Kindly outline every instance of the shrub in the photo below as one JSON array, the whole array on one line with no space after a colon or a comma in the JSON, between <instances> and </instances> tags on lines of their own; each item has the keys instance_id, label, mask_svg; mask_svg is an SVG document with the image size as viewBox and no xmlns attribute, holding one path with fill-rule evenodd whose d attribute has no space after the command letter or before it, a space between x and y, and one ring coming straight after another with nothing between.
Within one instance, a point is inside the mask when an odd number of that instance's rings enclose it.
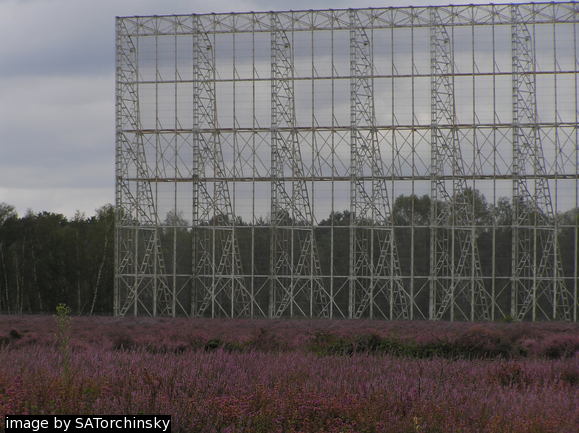
<instances>
[{"instance_id":1,"label":"shrub","mask_svg":"<svg viewBox=\"0 0 579 433\"><path fill-rule=\"evenodd\" d=\"M12 340L8 337L0 337L0 348L2 348L8 346L11 341Z\"/></svg>"},{"instance_id":2,"label":"shrub","mask_svg":"<svg viewBox=\"0 0 579 433\"><path fill-rule=\"evenodd\" d=\"M278 352L286 349L286 346L281 343L278 338L265 328L260 327L256 334L249 340L244 344L244 347L250 350L258 351L263 352Z\"/></svg>"},{"instance_id":3,"label":"shrub","mask_svg":"<svg viewBox=\"0 0 579 433\"><path fill-rule=\"evenodd\" d=\"M215 339L211 339L206 342L203 349L207 352L214 351L218 349L222 349L223 351L230 352L242 352L244 349L242 343L232 342L226 342L220 339L216 338Z\"/></svg>"},{"instance_id":4,"label":"shrub","mask_svg":"<svg viewBox=\"0 0 579 433\"><path fill-rule=\"evenodd\" d=\"M505 387L522 386L530 383L531 377L519 363L514 363L510 362L499 365L491 375L498 384Z\"/></svg>"},{"instance_id":5,"label":"shrub","mask_svg":"<svg viewBox=\"0 0 579 433\"><path fill-rule=\"evenodd\" d=\"M57 347L61 357L61 363L64 377L68 377L70 372L70 363L71 351L70 347L71 331L71 316L70 318L71 309L65 304L61 303L56 306L56 329L57 327L56 335Z\"/></svg>"},{"instance_id":6,"label":"shrub","mask_svg":"<svg viewBox=\"0 0 579 433\"><path fill-rule=\"evenodd\" d=\"M579 370L576 368L567 368L562 372L560 377L562 382L566 383L572 386L574 386L579 385Z\"/></svg>"},{"instance_id":7,"label":"shrub","mask_svg":"<svg viewBox=\"0 0 579 433\"><path fill-rule=\"evenodd\" d=\"M22 335L16 330L12 329L9 333L9 337L12 339L18 339L22 338Z\"/></svg>"},{"instance_id":8,"label":"shrub","mask_svg":"<svg viewBox=\"0 0 579 433\"><path fill-rule=\"evenodd\" d=\"M579 350L579 336L569 335L556 335L546 339L543 343L542 355L549 359L553 359L568 358L574 356Z\"/></svg>"},{"instance_id":9,"label":"shrub","mask_svg":"<svg viewBox=\"0 0 579 433\"><path fill-rule=\"evenodd\" d=\"M382 350L382 351L386 349L386 341L382 340L378 335L374 334L370 334L368 335L362 335L358 337L354 338L353 345L353 352L358 353L373 353Z\"/></svg>"},{"instance_id":10,"label":"shrub","mask_svg":"<svg viewBox=\"0 0 579 433\"><path fill-rule=\"evenodd\" d=\"M352 343L345 338L323 331L316 332L308 345L308 350L319 355L351 355L354 351Z\"/></svg>"},{"instance_id":11,"label":"shrub","mask_svg":"<svg viewBox=\"0 0 579 433\"><path fill-rule=\"evenodd\" d=\"M136 344L134 340L128 335L124 334L120 334L112 337L112 346L113 350L121 350L119 351L128 350L132 350L136 348Z\"/></svg>"},{"instance_id":12,"label":"shrub","mask_svg":"<svg viewBox=\"0 0 579 433\"><path fill-rule=\"evenodd\" d=\"M480 358L494 358L498 357L507 358L512 355L512 347L505 334L496 329L482 326L474 326L458 337L454 342L456 351L459 356L469 359Z\"/></svg>"}]
</instances>

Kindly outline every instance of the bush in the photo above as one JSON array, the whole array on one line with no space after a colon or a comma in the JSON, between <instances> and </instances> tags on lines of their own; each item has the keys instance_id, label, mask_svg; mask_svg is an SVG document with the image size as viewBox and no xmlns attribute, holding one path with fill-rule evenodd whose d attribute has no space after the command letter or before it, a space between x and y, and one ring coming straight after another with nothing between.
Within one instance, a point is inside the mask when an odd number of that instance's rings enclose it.
<instances>
[{"instance_id":1,"label":"bush","mask_svg":"<svg viewBox=\"0 0 579 433\"><path fill-rule=\"evenodd\" d=\"M323 331L317 331L307 347L308 350L319 355L350 355L354 352L352 343L347 340L346 338L337 336L333 334Z\"/></svg>"},{"instance_id":2,"label":"bush","mask_svg":"<svg viewBox=\"0 0 579 433\"><path fill-rule=\"evenodd\" d=\"M348 337L342 337L324 332L317 332L308 347L308 350L320 355L351 355L357 353L390 355L398 357L429 358L436 356L449 357L452 352L448 348L445 343L441 345L437 344L432 344L420 345L410 341L404 341L389 337L381 337L376 334L371 334Z\"/></svg>"},{"instance_id":3,"label":"bush","mask_svg":"<svg viewBox=\"0 0 579 433\"><path fill-rule=\"evenodd\" d=\"M438 357L452 359L472 359L509 358L520 354L502 332L477 326L472 328L453 340L440 339L433 341L428 341L419 343L413 340L408 341L389 337L381 337L376 334L370 334L346 337L338 336L325 332L316 333L308 346L308 350L320 355L351 355L355 353L384 354L400 357L421 358L419 359Z\"/></svg>"},{"instance_id":4,"label":"bush","mask_svg":"<svg viewBox=\"0 0 579 433\"><path fill-rule=\"evenodd\" d=\"M207 341L204 347L205 351L210 351L215 350L223 346L223 342L221 340L217 339L211 339Z\"/></svg>"},{"instance_id":5,"label":"bush","mask_svg":"<svg viewBox=\"0 0 579 433\"><path fill-rule=\"evenodd\" d=\"M566 383L572 386L574 386L579 385L579 370L575 368L573 370L572 368L568 368L562 372L560 377L562 382Z\"/></svg>"},{"instance_id":6,"label":"bush","mask_svg":"<svg viewBox=\"0 0 579 433\"><path fill-rule=\"evenodd\" d=\"M12 329L9 333L10 338L15 340L18 339L22 338L22 335L16 330Z\"/></svg>"},{"instance_id":7,"label":"bush","mask_svg":"<svg viewBox=\"0 0 579 433\"><path fill-rule=\"evenodd\" d=\"M456 347L456 352L462 357L467 359L482 358L509 358L512 354L512 345L504 333L496 329L482 326L474 326L457 338L454 343Z\"/></svg>"},{"instance_id":8,"label":"bush","mask_svg":"<svg viewBox=\"0 0 579 433\"><path fill-rule=\"evenodd\" d=\"M542 355L549 359L571 358L579 351L579 336L567 335L556 335L544 340L543 344Z\"/></svg>"},{"instance_id":9,"label":"bush","mask_svg":"<svg viewBox=\"0 0 579 433\"><path fill-rule=\"evenodd\" d=\"M280 342L278 338L266 329L261 327L253 337L244 344L244 348L251 350L263 352L278 352L286 349L286 346Z\"/></svg>"},{"instance_id":10,"label":"bush","mask_svg":"<svg viewBox=\"0 0 579 433\"><path fill-rule=\"evenodd\" d=\"M494 372L491 376L496 382L502 386L507 387L522 386L530 384L531 379L530 375L522 368L520 364L516 363L507 363L499 366Z\"/></svg>"},{"instance_id":11,"label":"bush","mask_svg":"<svg viewBox=\"0 0 579 433\"><path fill-rule=\"evenodd\" d=\"M239 352L243 351L243 347L240 343L230 342L225 342L220 339L210 339L205 343L204 348L205 351L213 351L219 349L221 349L227 352Z\"/></svg>"},{"instance_id":12,"label":"bush","mask_svg":"<svg viewBox=\"0 0 579 433\"><path fill-rule=\"evenodd\" d=\"M114 350L118 350L122 351L127 350L131 350L136 348L136 345L133 339L129 335L123 334L113 336L112 343L112 347Z\"/></svg>"},{"instance_id":13,"label":"bush","mask_svg":"<svg viewBox=\"0 0 579 433\"><path fill-rule=\"evenodd\" d=\"M56 306L56 328L57 330L56 335L57 347L61 357L61 361L63 376L68 379L70 374L71 344L70 346L71 334L71 309L65 304L61 303Z\"/></svg>"}]
</instances>

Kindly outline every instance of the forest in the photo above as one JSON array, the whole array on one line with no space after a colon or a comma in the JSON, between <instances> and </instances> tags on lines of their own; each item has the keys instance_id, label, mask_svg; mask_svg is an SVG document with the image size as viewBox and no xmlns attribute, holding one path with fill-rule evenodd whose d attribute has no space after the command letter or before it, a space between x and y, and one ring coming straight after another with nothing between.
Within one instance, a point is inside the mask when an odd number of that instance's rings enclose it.
<instances>
[{"instance_id":1,"label":"forest","mask_svg":"<svg viewBox=\"0 0 579 433\"><path fill-rule=\"evenodd\" d=\"M59 303L66 303L76 315L112 314L114 279L114 207L108 203L96 210L95 215L88 217L78 211L71 219L57 213L29 211L21 217L10 204L0 202L0 313L29 313L52 312ZM430 211L432 202L428 196L401 195L393 202L392 215L402 271L408 271L410 266L412 225L414 228L414 275L429 275ZM493 241L495 244L495 268L497 277L509 278L510 272L512 204L507 198L498 199L495 205L489 204L481 193L468 191L474 204L477 225L481 226L478 232L478 244L482 267L487 273L491 265ZM318 223L316 230L317 245L322 267L326 269L333 266L334 275L348 275L348 263L350 214L347 210L333 213ZM267 274L271 231L265 218L259 219L253 227L238 217L240 251L251 252L251 228L255 227L255 273ZM579 208L557 215L559 230L558 241L565 277L572 278L575 267ZM165 227L161 236L169 240L174 230L178 231L177 254L178 267L182 269L191 263L191 232L185 228ZM164 222L165 226L187 224L181 216L168 214ZM333 265L330 260L330 226L334 226L334 248ZM170 242L165 242L167 259L172 260ZM243 254L244 269L251 264L247 255Z\"/></svg>"},{"instance_id":2,"label":"forest","mask_svg":"<svg viewBox=\"0 0 579 433\"><path fill-rule=\"evenodd\" d=\"M57 305L62 302L70 306L76 315L108 314L112 313L114 269L114 207L110 204L100 207L93 216L88 217L78 212L70 219L61 214L48 212L28 212L23 216L18 216L13 206L0 202L0 313L27 313L54 312Z\"/></svg>"}]
</instances>

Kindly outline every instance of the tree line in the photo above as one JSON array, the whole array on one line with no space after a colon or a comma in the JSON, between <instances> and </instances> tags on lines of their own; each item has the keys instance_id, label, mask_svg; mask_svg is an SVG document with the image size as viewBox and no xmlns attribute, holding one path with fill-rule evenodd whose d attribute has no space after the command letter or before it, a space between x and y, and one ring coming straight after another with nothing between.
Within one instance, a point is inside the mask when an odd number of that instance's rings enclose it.
<instances>
[{"instance_id":1,"label":"tree line","mask_svg":"<svg viewBox=\"0 0 579 433\"><path fill-rule=\"evenodd\" d=\"M94 216L86 217L78 212L70 219L58 213L44 212L34 213L30 211L20 218L11 205L0 203L0 311L6 313L54 312L58 303L65 303L77 314L111 314L113 304L114 248L114 209L111 204L100 207Z\"/></svg>"},{"instance_id":2,"label":"tree line","mask_svg":"<svg viewBox=\"0 0 579 433\"><path fill-rule=\"evenodd\" d=\"M111 314L113 307L114 275L114 208L110 203L99 208L93 216L88 217L78 212L71 218L52 212L27 213L20 217L11 205L0 202L0 311L6 313L53 312L59 303L66 303L77 314ZM392 206L392 215L398 252L404 273L408 275L412 263L414 275L428 275L429 269L431 199L427 196L403 195L396 198ZM475 221L477 225L477 243L482 267L486 275L491 267L493 244L495 253L495 273L497 277L509 278L511 270L512 206L510 200L503 198L490 205L479 191L466 191L469 201L474 204ZM348 275L349 263L349 237L350 213L346 210L333 213L319 222L316 232L317 246L322 268L328 269L333 266L334 275ZM271 234L268 218L260 218L253 226L237 216L238 238L245 273L250 269L252 236L255 254L253 262L255 274L269 274L269 253ZM178 272L187 272L192 267L192 233L187 228L165 228L160 231L166 263L172 263L174 249ZM577 265L575 253L579 220L579 208L556 215L559 224L558 241L564 273L570 279ZM188 225L181 216L169 213L164 220L165 225ZM334 254L331 254L330 225L334 228L333 242ZM177 233L177 241L175 245L170 239ZM412 251L415 257L411 263Z\"/></svg>"}]
</instances>

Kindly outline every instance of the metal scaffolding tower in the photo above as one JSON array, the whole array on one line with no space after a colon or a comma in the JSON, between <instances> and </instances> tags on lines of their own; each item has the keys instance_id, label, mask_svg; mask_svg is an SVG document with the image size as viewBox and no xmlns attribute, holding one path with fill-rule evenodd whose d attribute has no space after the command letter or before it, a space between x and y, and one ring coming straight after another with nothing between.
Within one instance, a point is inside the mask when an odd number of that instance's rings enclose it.
<instances>
[{"instance_id":1,"label":"metal scaffolding tower","mask_svg":"<svg viewBox=\"0 0 579 433\"><path fill-rule=\"evenodd\" d=\"M134 314L163 315L172 315L171 291L166 276L167 272L160 246L159 221L154 201L151 183L143 180L150 177L145 151L144 137L138 131L140 127L138 94L135 83L138 75L136 56L139 47L127 34L125 24L120 20L117 24L117 45L126 48L117 52L118 95L123 94L122 98L117 98L117 178L127 178L132 164L138 181L131 185L124 182L117 182L117 205L123 211L117 213L119 225L123 227L122 231L129 231L131 235L121 237L121 241L117 243L116 257L120 279L116 284L122 283L122 292L117 289L115 299L115 314L123 316L129 312Z\"/></svg>"},{"instance_id":2,"label":"metal scaffolding tower","mask_svg":"<svg viewBox=\"0 0 579 433\"><path fill-rule=\"evenodd\" d=\"M536 79L535 40L532 36L527 20L517 6L512 6L512 24L511 28L512 42L513 123L513 218L511 315L519 321L530 317L534 321L538 319L555 319L570 320L572 315L571 305L569 301L572 297L565 284L559 248L557 241L556 215L553 209L552 198L548 180L538 117ZM525 176L527 170L532 171L534 181L530 182ZM542 307L541 299L547 301Z\"/></svg>"},{"instance_id":3,"label":"metal scaffolding tower","mask_svg":"<svg viewBox=\"0 0 579 433\"><path fill-rule=\"evenodd\" d=\"M218 317L418 319L483 321L492 320L577 320L579 283L579 6L574 2L501 4L120 17L116 24L116 142L115 315Z\"/></svg>"},{"instance_id":4,"label":"metal scaffolding tower","mask_svg":"<svg viewBox=\"0 0 579 433\"><path fill-rule=\"evenodd\" d=\"M351 213L350 244L350 281L349 294L350 318L362 318L409 319L410 300L400 277L401 273L396 246L387 184L380 147L386 147L390 143L378 143L374 105L373 66L372 42L368 35L355 10L350 10L350 66L351 140L351 165L350 202ZM366 180L365 176L370 176L371 180Z\"/></svg>"},{"instance_id":5,"label":"metal scaffolding tower","mask_svg":"<svg viewBox=\"0 0 579 433\"><path fill-rule=\"evenodd\" d=\"M270 317L278 318L284 315L310 317L328 317L330 309L328 294L321 278L321 270L314 232L314 223L303 166L296 120L294 86L294 68L293 49L278 16L274 12L271 16L271 158L271 214L272 224L271 247L271 288ZM292 177L292 182L284 181L284 177Z\"/></svg>"},{"instance_id":6,"label":"metal scaffolding tower","mask_svg":"<svg viewBox=\"0 0 579 433\"><path fill-rule=\"evenodd\" d=\"M251 310L251 292L248 288L242 268L239 246L234 227L235 221L222 151L217 115L218 111L215 90L215 65L214 46L197 19L193 37L193 156L192 160L193 212L193 297L192 314L200 318L209 312L211 317L218 315L226 315L232 317L247 317ZM200 180L213 175L216 179L213 183Z\"/></svg>"},{"instance_id":7,"label":"metal scaffolding tower","mask_svg":"<svg viewBox=\"0 0 579 433\"><path fill-rule=\"evenodd\" d=\"M466 320L491 320L491 301L482 278L476 236L475 215L469 191L456 118L454 78L455 70L453 39L437 9L433 7L431 14L430 38L431 44L431 170L432 174L431 185L430 276L430 298L429 319L439 320L444 318ZM445 176L451 176L452 182L445 180Z\"/></svg>"}]
</instances>

